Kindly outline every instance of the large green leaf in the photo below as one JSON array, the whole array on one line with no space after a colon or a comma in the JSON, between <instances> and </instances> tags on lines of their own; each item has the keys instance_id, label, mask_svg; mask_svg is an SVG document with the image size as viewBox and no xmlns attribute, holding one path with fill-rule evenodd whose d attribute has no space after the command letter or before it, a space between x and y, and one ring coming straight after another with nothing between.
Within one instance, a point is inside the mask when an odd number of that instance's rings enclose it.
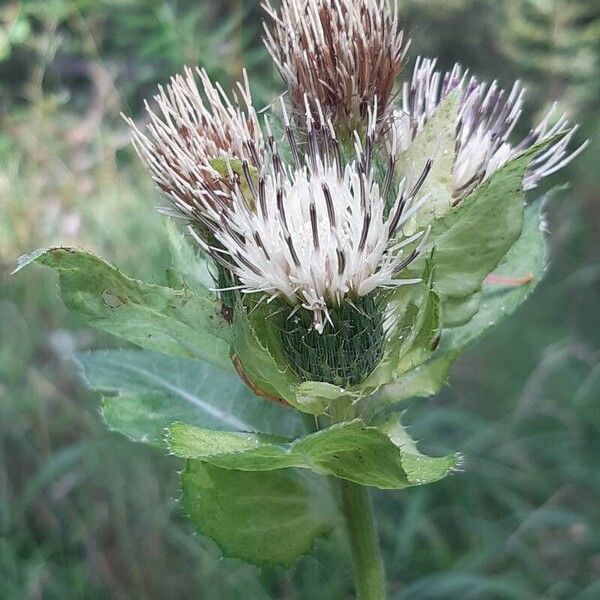
<instances>
[{"instance_id":1,"label":"large green leaf","mask_svg":"<svg viewBox=\"0 0 600 600\"><path fill-rule=\"evenodd\" d=\"M188 459L201 460L222 468L250 471L270 471L294 467L309 469L317 473L332 475L364 485L387 489L398 489L439 480L457 465L458 456L432 458L419 455L417 462L423 463L421 471L415 467L415 449L405 444L398 448L386 430L366 425L361 419L334 425L326 429L290 442L271 436L230 432L217 432L184 423L173 424L167 435L170 450L174 455ZM388 429L397 437L398 422Z\"/></svg>"},{"instance_id":2,"label":"large green leaf","mask_svg":"<svg viewBox=\"0 0 600 600\"><path fill-rule=\"evenodd\" d=\"M434 115L417 135L407 150L397 157L397 171L410 182L414 183L429 159L433 160L431 170L416 198L417 201L427 195L429 198L425 204L409 222L404 233L411 233L416 230L426 228L430 222L442 216L451 208L453 189L453 170L455 157L456 127L460 102L460 93L454 92L444 99Z\"/></svg>"},{"instance_id":3,"label":"large green leaf","mask_svg":"<svg viewBox=\"0 0 600 600\"><path fill-rule=\"evenodd\" d=\"M523 188L523 177L532 159L540 149L536 148L511 161L495 173L490 179L479 186L466 198L432 225L431 239L436 249L436 289L442 298L451 297L456 298L467 297L479 291L484 280L498 265L519 237L523 227L525 200Z\"/></svg>"},{"instance_id":4,"label":"large green leaf","mask_svg":"<svg viewBox=\"0 0 600 600\"><path fill-rule=\"evenodd\" d=\"M80 315L94 326L147 349L172 355L201 359L230 370L229 345L232 329L221 314L221 303L207 290L196 285L193 290L177 290L149 284L129 278L116 268L91 253L71 248L54 248L35 252L19 258L17 271L34 262L52 268L58 273L62 298L67 308Z\"/></svg>"},{"instance_id":5,"label":"large green leaf","mask_svg":"<svg viewBox=\"0 0 600 600\"><path fill-rule=\"evenodd\" d=\"M331 531L337 519L335 507L330 495L326 480L306 471L282 470L275 472L247 472L227 470L197 461L189 461L182 475L182 505L184 510L202 534L211 538L218 544L225 555L258 564L273 563L289 566L304 554L310 552L316 538Z\"/></svg>"},{"instance_id":6,"label":"large green leaf","mask_svg":"<svg viewBox=\"0 0 600 600\"><path fill-rule=\"evenodd\" d=\"M104 394L102 413L110 428L123 434L135 441L164 446L165 430L175 422L183 421L209 429L260 432L289 437L301 435L305 430L300 416L296 411L256 397L237 377L199 361L170 357L145 351L105 351L78 355L77 358L89 387Z\"/></svg>"}]
</instances>

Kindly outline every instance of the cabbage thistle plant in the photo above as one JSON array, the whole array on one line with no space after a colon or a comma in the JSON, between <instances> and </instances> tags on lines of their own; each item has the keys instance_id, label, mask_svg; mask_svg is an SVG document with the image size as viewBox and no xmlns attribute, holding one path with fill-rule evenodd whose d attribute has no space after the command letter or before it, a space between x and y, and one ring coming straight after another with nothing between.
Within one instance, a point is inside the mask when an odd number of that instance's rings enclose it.
<instances>
[{"instance_id":1,"label":"cabbage thistle plant","mask_svg":"<svg viewBox=\"0 0 600 600\"><path fill-rule=\"evenodd\" d=\"M460 455L432 457L421 454L400 419L408 399L431 396L445 385L452 365L467 345L524 301L544 274L546 255L540 199L526 204L525 193L567 164L578 152L567 149L577 128L553 109L525 138L512 135L523 109L524 89L517 83L508 92L495 83L482 83L458 65L446 73L437 70L435 60L417 59L412 74L406 75L408 43L396 9L388 0L284 0L279 9L266 2L265 42L287 90L267 111L254 107L247 76L229 95L202 70L185 69L147 105L147 120L139 125L128 119L136 149L163 196L173 261L164 287L133 280L91 253L71 248L42 249L20 259L19 268L34 262L56 270L64 303L94 326L129 341L137 348L86 354L77 357L89 386L103 393L102 414L110 429L187 461L182 474L181 506L200 532L216 541L225 555L255 563L289 565L313 549L315 540L345 523L353 559L357 593L362 600L385 598L385 582L368 488L401 489L435 482L458 470Z\"/></svg>"}]
</instances>

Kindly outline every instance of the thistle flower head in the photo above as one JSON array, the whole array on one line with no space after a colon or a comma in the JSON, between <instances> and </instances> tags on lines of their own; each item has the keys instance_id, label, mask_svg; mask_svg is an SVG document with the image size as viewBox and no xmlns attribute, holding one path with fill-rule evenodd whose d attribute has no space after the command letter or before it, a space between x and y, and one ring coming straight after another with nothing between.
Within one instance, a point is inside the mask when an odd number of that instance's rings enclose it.
<instances>
[{"instance_id":1,"label":"thistle flower head","mask_svg":"<svg viewBox=\"0 0 600 600\"><path fill-rule=\"evenodd\" d=\"M154 99L159 110L154 110L146 103L149 120L144 133L131 119L126 119L133 130L133 143L138 153L147 166L155 183L169 198L175 209L189 218L200 219L205 213L205 204L217 202L228 197L229 185L215 165L218 159L238 160L256 166L262 159L264 143L257 115L252 103L247 77L244 72L244 84L237 84L237 93L232 102L219 85L213 84L204 70L197 70L201 85L199 90L192 69L186 68L184 74L173 77L166 89L159 87L159 94Z\"/></svg>"},{"instance_id":2,"label":"thistle flower head","mask_svg":"<svg viewBox=\"0 0 600 600\"><path fill-rule=\"evenodd\" d=\"M408 45L401 27L397 10L391 7L391 0L283 0L281 10L275 10L268 1L263 5L272 20L271 27L265 25L267 47L290 92L291 103L302 120L306 95L312 110L316 112L318 103L335 125L353 131L366 119L368 110L377 97L379 104L379 116L385 117L392 97L395 81L402 68Z\"/></svg>"},{"instance_id":3,"label":"thistle flower head","mask_svg":"<svg viewBox=\"0 0 600 600\"><path fill-rule=\"evenodd\" d=\"M284 110L294 162L286 164L273 137L269 132L269 151L255 178L247 171L245 185L249 192L243 193L241 184L233 180L228 201L206 206L206 223L217 243L213 246L191 230L200 245L235 276L239 284L236 288L247 294L259 294L265 299L282 298L291 305L312 312L315 331L323 332L331 307L339 307L342 302L367 296L376 290L416 282L398 277L403 268L417 256L419 249L404 254L403 248L423 236L422 232L396 243L398 231L419 205L412 203L420 184L409 190L403 184L392 190L392 172L380 184L376 179L371 156L376 117L371 115L369 133L364 144L357 138L355 144L356 160L344 165L334 127L315 118L307 104L305 125L308 137L308 152L302 160Z\"/></svg>"},{"instance_id":4,"label":"thistle flower head","mask_svg":"<svg viewBox=\"0 0 600 600\"><path fill-rule=\"evenodd\" d=\"M417 59L411 82L404 83L403 110L396 113L396 130L402 146L407 147L435 113L443 100L456 90L461 95L456 135L456 159L454 169L454 195L456 199L464 198L476 187L509 161L537 144L562 134L533 160L524 178L524 189L529 190L537 187L541 179L556 172L568 164L584 149L585 144L570 154L568 148L578 127L570 124L565 114L558 115L556 106L552 107L541 122L524 138L517 144L511 143L510 137L523 111L525 91L520 82L516 82L508 93L495 82L489 84L480 82L457 64L451 71L444 73L436 70L436 60Z\"/></svg>"}]
</instances>

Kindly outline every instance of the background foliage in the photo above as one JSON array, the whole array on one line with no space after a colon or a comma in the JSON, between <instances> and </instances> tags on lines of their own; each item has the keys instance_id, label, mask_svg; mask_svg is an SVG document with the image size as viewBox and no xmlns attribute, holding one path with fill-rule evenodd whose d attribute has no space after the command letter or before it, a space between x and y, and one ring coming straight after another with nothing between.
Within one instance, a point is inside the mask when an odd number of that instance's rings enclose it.
<instances>
[{"instance_id":1,"label":"background foliage","mask_svg":"<svg viewBox=\"0 0 600 600\"><path fill-rule=\"evenodd\" d=\"M228 87L245 64L253 75L258 104L271 102L279 86L260 43L260 3L237 0L9 0L0 7L0 590L2 599L69 598L337 599L350 597L343 539L300 562L291 572L258 569L220 556L213 543L194 537L177 504L179 463L106 432L98 413L96 397L84 391L68 357L73 351L116 344L68 316L58 299L55 277L39 269L10 277L17 256L34 248L61 242L91 248L134 274L160 282L168 261L161 218L152 211L157 196L133 157L119 112L140 113L141 99L183 65L200 63ZM583 123L581 138L591 137L592 145L567 173L573 184L548 207L553 261L548 278L516 316L493 331L458 364L450 388L433 400L414 403L409 412L413 435L429 441L427 450L440 454L459 450L468 457L462 473L430 487L377 494L380 530L394 599L593 599L600 596L600 470L600 344L599 189L600 9L594 0L414 0L402 2L415 53L440 56L443 67L458 59L487 78L524 79L530 88L531 118L556 99Z\"/></svg>"}]
</instances>

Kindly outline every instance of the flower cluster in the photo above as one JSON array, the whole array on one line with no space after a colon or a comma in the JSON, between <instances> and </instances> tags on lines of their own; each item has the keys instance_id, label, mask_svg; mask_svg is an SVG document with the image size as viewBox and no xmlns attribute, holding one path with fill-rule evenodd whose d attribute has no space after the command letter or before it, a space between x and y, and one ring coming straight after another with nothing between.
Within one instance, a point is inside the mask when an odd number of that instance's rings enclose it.
<instances>
[{"instance_id":1,"label":"flower cluster","mask_svg":"<svg viewBox=\"0 0 600 600\"><path fill-rule=\"evenodd\" d=\"M306 353L290 346L288 356L311 355L311 365L325 361L327 373L340 371L319 354L324 343L318 339L328 327L336 334L325 344L332 361L353 353L372 353L380 359L391 328L382 326L397 303L386 304L385 298L402 285L420 283L423 266L412 268L419 256L437 244L428 238L429 226L404 225L425 205L436 201L435 191L426 186L437 150L433 144L417 165L417 175L397 169L402 158L451 94L458 98L455 127L450 197L456 205L522 153L540 147L528 166L522 184L524 191L536 187L541 179L561 169L584 148L569 153L568 148L577 128L553 108L536 128L515 144L511 139L523 110L524 88L517 82L508 93L496 83L484 84L457 65L448 74L436 71L436 61L417 59L411 80L404 83L401 106L394 108L394 91L409 47L397 13L388 0L283 0L281 10L265 4L268 17L265 43L287 87L288 95L259 122L246 75L231 99L200 70L200 88L191 69L173 79L155 98L156 109L147 105L149 120L144 130L132 123L135 147L171 204L170 213L186 217L190 235L226 277L218 277L220 293L235 293L241 307L251 310L262 303L286 308L282 335L294 331L293 343L306 346ZM298 312L311 316L308 329L319 335L299 334L288 322L304 323ZM340 380L354 383L368 376L375 365L370 362L367 371ZM310 379L311 368L299 364L297 370ZM273 134L272 121L280 122L281 136Z\"/></svg>"}]
</instances>

